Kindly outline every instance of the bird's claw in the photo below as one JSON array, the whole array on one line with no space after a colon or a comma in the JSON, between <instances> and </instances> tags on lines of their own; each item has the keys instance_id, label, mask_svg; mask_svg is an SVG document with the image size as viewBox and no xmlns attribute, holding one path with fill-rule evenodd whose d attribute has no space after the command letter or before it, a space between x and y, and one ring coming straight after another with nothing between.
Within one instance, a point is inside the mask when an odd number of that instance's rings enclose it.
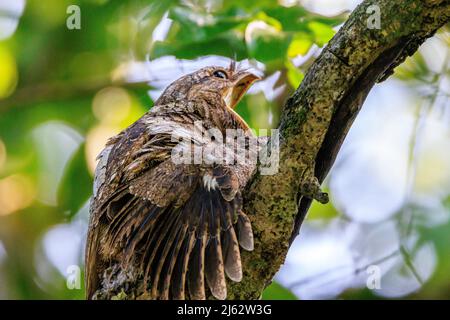
<instances>
[{"instance_id":1,"label":"bird's claw","mask_svg":"<svg viewBox=\"0 0 450 320\"><path fill-rule=\"evenodd\" d=\"M320 184L317 178L313 176L313 177L308 178L303 181L300 186L300 192L302 195L315 200L323 204L325 204L329 202L329 198L328 194L322 191L320 187Z\"/></svg>"}]
</instances>

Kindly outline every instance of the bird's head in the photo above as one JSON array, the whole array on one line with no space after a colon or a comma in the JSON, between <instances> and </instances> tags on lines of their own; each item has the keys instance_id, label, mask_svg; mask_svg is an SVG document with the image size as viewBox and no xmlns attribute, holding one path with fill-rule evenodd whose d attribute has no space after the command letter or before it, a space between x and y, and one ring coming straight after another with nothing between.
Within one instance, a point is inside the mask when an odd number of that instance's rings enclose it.
<instances>
[{"instance_id":1,"label":"bird's head","mask_svg":"<svg viewBox=\"0 0 450 320\"><path fill-rule=\"evenodd\" d=\"M186 99L194 99L198 97L209 97L213 96L222 98L225 103L228 107L233 109L237 104L245 93L255 81L261 78L250 72L237 68L233 60L228 68L214 66L206 67L180 78L169 85L155 104L165 104L179 100Z\"/></svg>"}]
</instances>

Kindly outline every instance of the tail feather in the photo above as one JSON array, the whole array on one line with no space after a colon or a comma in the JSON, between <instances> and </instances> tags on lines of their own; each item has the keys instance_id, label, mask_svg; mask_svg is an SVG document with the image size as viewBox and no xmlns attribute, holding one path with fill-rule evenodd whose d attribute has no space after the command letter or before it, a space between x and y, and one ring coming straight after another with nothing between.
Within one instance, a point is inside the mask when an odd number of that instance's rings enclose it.
<instances>
[{"instance_id":1,"label":"tail feather","mask_svg":"<svg viewBox=\"0 0 450 320\"><path fill-rule=\"evenodd\" d=\"M206 297L205 293L204 280L204 273L205 253L206 241L207 237L206 232L203 232L201 236L196 239L196 243L193 249L191 260L189 261L188 274L188 286L190 298L196 300L204 300Z\"/></svg>"},{"instance_id":2,"label":"tail feather","mask_svg":"<svg viewBox=\"0 0 450 320\"><path fill-rule=\"evenodd\" d=\"M161 212L157 207L151 207L147 215L140 224L140 226L134 230L129 239L125 251L125 260L128 264L130 262L134 254L135 249L149 230L153 228L156 221Z\"/></svg>"},{"instance_id":3,"label":"tail feather","mask_svg":"<svg viewBox=\"0 0 450 320\"><path fill-rule=\"evenodd\" d=\"M161 299L165 300L169 299L170 287L173 273L175 265L179 256L179 253L183 243L183 238L184 240L188 227L186 225L181 228L174 244L173 248L167 258L167 268L164 276L162 279L161 295Z\"/></svg>"},{"instance_id":4,"label":"tail feather","mask_svg":"<svg viewBox=\"0 0 450 320\"><path fill-rule=\"evenodd\" d=\"M217 236L210 239L206 249L208 259L205 263L205 274L208 285L214 297L221 300L225 299L227 295L227 291L225 279L224 267L221 244L220 243L220 238L221 237Z\"/></svg>"},{"instance_id":5,"label":"tail feather","mask_svg":"<svg viewBox=\"0 0 450 320\"><path fill-rule=\"evenodd\" d=\"M227 244L224 253L225 267L225 271L227 275L232 281L239 282L242 280L242 269L240 253L238 241L234 229L230 228L224 235L224 239L226 239Z\"/></svg>"},{"instance_id":6,"label":"tail feather","mask_svg":"<svg viewBox=\"0 0 450 320\"><path fill-rule=\"evenodd\" d=\"M248 251L252 251L254 248L254 241L251 223L249 218L241 210L239 213L237 226L239 243L241 247Z\"/></svg>"},{"instance_id":7,"label":"tail feather","mask_svg":"<svg viewBox=\"0 0 450 320\"><path fill-rule=\"evenodd\" d=\"M224 199L221 189L206 189L199 183L188 200L180 207L171 206L159 207L137 197L129 197L128 193L114 199L117 205L113 208L106 208L110 221L107 241L111 247L125 242L123 259L126 265L132 261L137 261L145 281L151 289L151 297L155 299L206 299L205 284L209 287L211 294L218 299L225 299L227 295L226 276L233 281L239 282L242 278L242 269L239 245L246 250L253 250L253 236L249 218L241 210L242 204L239 192L231 201Z\"/></svg>"},{"instance_id":8,"label":"tail feather","mask_svg":"<svg viewBox=\"0 0 450 320\"><path fill-rule=\"evenodd\" d=\"M163 266L171 263L171 259L176 259L176 256L172 257L170 256L176 248L179 241L180 234L183 229L179 224L180 220L180 212L177 217L172 218L175 220L172 224L171 229L168 233L160 256L158 258L156 265L155 272L152 279L152 295L155 299L162 297L159 293L160 289L160 278L164 279L166 275L167 269L163 271Z\"/></svg>"},{"instance_id":9,"label":"tail feather","mask_svg":"<svg viewBox=\"0 0 450 320\"><path fill-rule=\"evenodd\" d=\"M195 237L195 233L186 229L187 233L182 243L182 247L179 253L173 272L171 292L172 292L172 298L178 300L185 300L185 288L186 276L190 254L192 250L194 243Z\"/></svg>"},{"instance_id":10,"label":"tail feather","mask_svg":"<svg viewBox=\"0 0 450 320\"><path fill-rule=\"evenodd\" d=\"M144 273L144 281L147 282L149 278L154 279L151 275L155 272L156 266L152 263L157 263L161 254L163 250L161 246L167 235L167 231L165 230L170 230L176 219L168 219L164 217L169 213L164 211L161 215L164 219L156 224L154 229L150 233L151 235L144 250L144 259L142 263L146 265ZM155 283L152 279L151 283L152 291L156 286L157 282Z\"/></svg>"}]
</instances>

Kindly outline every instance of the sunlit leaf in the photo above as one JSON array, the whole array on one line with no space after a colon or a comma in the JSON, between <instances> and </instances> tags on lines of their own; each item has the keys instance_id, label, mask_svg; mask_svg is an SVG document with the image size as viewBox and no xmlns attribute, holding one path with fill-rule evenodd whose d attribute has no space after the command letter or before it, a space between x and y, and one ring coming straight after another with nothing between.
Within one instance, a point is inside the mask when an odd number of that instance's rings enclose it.
<instances>
[{"instance_id":1,"label":"sunlit leaf","mask_svg":"<svg viewBox=\"0 0 450 320\"><path fill-rule=\"evenodd\" d=\"M262 62L270 62L276 60L284 60L290 42L291 36L282 32L281 32L274 27L261 20L253 21L247 26L245 33L245 39L250 56Z\"/></svg>"},{"instance_id":2,"label":"sunlit leaf","mask_svg":"<svg viewBox=\"0 0 450 320\"><path fill-rule=\"evenodd\" d=\"M289 83L292 87L296 89L300 84L304 77L304 74L289 61L286 63L287 71L288 69L287 75Z\"/></svg>"},{"instance_id":3,"label":"sunlit leaf","mask_svg":"<svg viewBox=\"0 0 450 320\"><path fill-rule=\"evenodd\" d=\"M288 48L288 57L295 57L298 55L305 55L311 47L313 43L310 38L308 34L304 33L296 33L293 38Z\"/></svg>"},{"instance_id":4,"label":"sunlit leaf","mask_svg":"<svg viewBox=\"0 0 450 320\"><path fill-rule=\"evenodd\" d=\"M0 67L0 99L4 98L10 95L14 90L17 84L18 79L18 75L15 58L11 53L6 47L0 46L0 62L1 60Z\"/></svg>"},{"instance_id":5,"label":"sunlit leaf","mask_svg":"<svg viewBox=\"0 0 450 320\"><path fill-rule=\"evenodd\" d=\"M254 16L254 20L258 21L262 21L273 28L277 31L282 31L283 29L282 23L276 19L267 15L267 14L262 11L260 12L259 12Z\"/></svg>"},{"instance_id":6,"label":"sunlit leaf","mask_svg":"<svg viewBox=\"0 0 450 320\"><path fill-rule=\"evenodd\" d=\"M326 44L334 36L335 32L329 25L320 22L314 21L312 21L308 23L308 28L313 32L314 36L314 41L318 46L322 46Z\"/></svg>"}]
</instances>

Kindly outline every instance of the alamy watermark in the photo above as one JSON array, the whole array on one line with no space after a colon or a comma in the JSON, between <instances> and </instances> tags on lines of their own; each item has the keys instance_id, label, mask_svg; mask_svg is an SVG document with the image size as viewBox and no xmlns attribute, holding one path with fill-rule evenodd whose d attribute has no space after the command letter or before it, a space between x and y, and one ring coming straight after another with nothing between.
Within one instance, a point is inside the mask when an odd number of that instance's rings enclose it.
<instances>
[{"instance_id":1,"label":"alamy watermark","mask_svg":"<svg viewBox=\"0 0 450 320\"><path fill-rule=\"evenodd\" d=\"M199 164L212 165L216 164L227 165L234 165L248 167L258 167L260 174L265 175L272 175L278 173L279 161L279 133L278 129L271 129L270 140L267 136L269 130L265 129L259 129L259 137L241 129L226 129L224 134L220 129L216 128L205 129L203 125L202 121L197 121L190 128L184 127L177 128L172 131L171 141L178 143L172 150L171 159L174 164Z\"/></svg>"},{"instance_id":2,"label":"alamy watermark","mask_svg":"<svg viewBox=\"0 0 450 320\"><path fill-rule=\"evenodd\" d=\"M381 29L381 11L379 6L377 5L371 5L366 9L366 13L370 15L367 20L367 28L370 29Z\"/></svg>"},{"instance_id":3,"label":"alamy watermark","mask_svg":"<svg viewBox=\"0 0 450 320\"><path fill-rule=\"evenodd\" d=\"M66 272L66 287L70 290L77 290L81 289L81 268L77 265L71 265L67 267Z\"/></svg>"},{"instance_id":4,"label":"alamy watermark","mask_svg":"<svg viewBox=\"0 0 450 320\"><path fill-rule=\"evenodd\" d=\"M81 10L79 6L77 5L71 5L67 7L66 13L69 15L66 20L66 25L69 30L80 30L81 28Z\"/></svg>"},{"instance_id":5,"label":"alamy watermark","mask_svg":"<svg viewBox=\"0 0 450 320\"><path fill-rule=\"evenodd\" d=\"M368 289L373 290L381 289L381 268L377 265L371 265L367 267L366 272L368 276L366 281L366 285Z\"/></svg>"}]
</instances>

